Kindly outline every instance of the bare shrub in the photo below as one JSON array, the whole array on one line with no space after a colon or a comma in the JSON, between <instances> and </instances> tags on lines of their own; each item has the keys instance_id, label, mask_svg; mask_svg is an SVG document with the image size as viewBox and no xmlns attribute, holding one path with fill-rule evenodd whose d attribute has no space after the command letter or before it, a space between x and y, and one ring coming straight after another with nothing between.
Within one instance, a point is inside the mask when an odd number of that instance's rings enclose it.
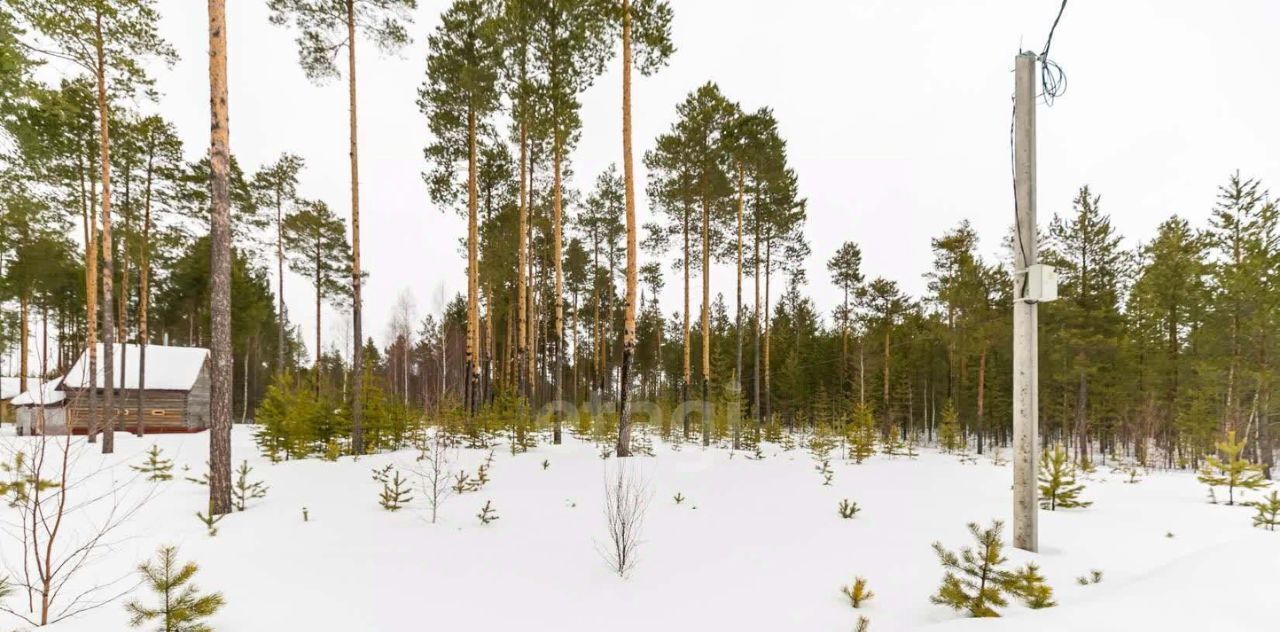
<instances>
[{"instance_id":1,"label":"bare shrub","mask_svg":"<svg viewBox=\"0 0 1280 632\"><path fill-rule=\"evenodd\" d=\"M612 570L622 577L626 577L637 561L637 550L642 542L641 535L651 495L647 482L641 473L626 459L618 459L612 473L606 464L604 485L607 540L597 544L599 551Z\"/></svg>"},{"instance_id":2,"label":"bare shrub","mask_svg":"<svg viewBox=\"0 0 1280 632\"><path fill-rule=\"evenodd\" d=\"M419 479L423 495L430 510L430 522L436 524L439 509L454 492L453 480L454 476L453 465L454 461L449 452L451 448L448 435L442 428L438 428L428 436L423 437L419 446L420 452L413 467L408 469Z\"/></svg>"},{"instance_id":3,"label":"bare shrub","mask_svg":"<svg viewBox=\"0 0 1280 632\"><path fill-rule=\"evenodd\" d=\"M22 552L20 559L6 560L6 584L25 598L18 604L0 604L0 609L34 626L49 625L110 603L133 587L124 585L130 577L104 578L92 570L94 562L111 551L120 540L119 529L143 507L154 492L154 485L130 485L138 476L116 477L120 469L107 458L97 463L82 438L43 435L15 438L0 447L6 460L16 464L12 479L26 483L10 499L13 510L3 522L3 532Z\"/></svg>"}]
</instances>

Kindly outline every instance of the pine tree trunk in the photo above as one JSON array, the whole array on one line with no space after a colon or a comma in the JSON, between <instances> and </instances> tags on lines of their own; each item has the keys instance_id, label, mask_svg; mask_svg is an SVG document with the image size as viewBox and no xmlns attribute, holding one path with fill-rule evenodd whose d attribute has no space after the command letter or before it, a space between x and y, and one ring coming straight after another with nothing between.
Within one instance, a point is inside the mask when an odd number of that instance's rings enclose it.
<instances>
[{"instance_id":1,"label":"pine tree trunk","mask_svg":"<svg viewBox=\"0 0 1280 632\"><path fill-rule=\"evenodd\" d=\"M554 354L555 372L554 376L555 390L553 399L556 405L553 415L553 443L557 445L562 443L562 426L559 403L563 400L563 348L564 334L563 291L562 238L562 184L561 180L562 158L561 154L563 150L558 137L555 142L553 162L553 200L552 237L553 247L552 259L554 263L554 292L552 297L555 304L554 313L554 327L552 341L552 349Z\"/></svg>"},{"instance_id":2,"label":"pine tree trunk","mask_svg":"<svg viewBox=\"0 0 1280 632\"><path fill-rule=\"evenodd\" d=\"M45 374L49 373L48 353L49 347L49 331L50 325L48 311L48 297L41 301L42 337L40 370L42 379Z\"/></svg>"},{"instance_id":3,"label":"pine tree trunk","mask_svg":"<svg viewBox=\"0 0 1280 632\"><path fill-rule=\"evenodd\" d=\"M883 404L887 421L889 421L890 414L891 348L892 315L888 311L886 307L886 317L884 326L883 349L883 382L882 386L883 394Z\"/></svg>"},{"instance_id":4,"label":"pine tree trunk","mask_svg":"<svg viewBox=\"0 0 1280 632\"><path fill-rule=\"evenodd\" d=\"M703 403L702 426L702 443L705 448L710 445L711 423L711 416L709 396L709 389L711 373L710 362L710 272L710 201L704 197L702 207L702 297L701 331L702 397Z\"/></svg>"},{"instance_id":5,"label":"pine tree trunk","mask_svg":"<svg viewBox=\"0 0 1280 632\"><path fill-rule=\"evenodd\" d=\"M96 443L99 430L99 418L96 383L97 367L97 321L98 251L99 238L96 219L97 191L96 180L91 180L87 200L83 194L85 175L83 161L80 165L82 212L84 221L86 242L86 272L85 276L86 290L86 343L85 352L88 357L88 374L90 381L88 400L87 442Z\"/></svg>"},{"instance_id":6,"label":"pine tree trunk","mask_svg":"<svg viewBox=\"0 0 1280 632\"><path fill-rule=\"evenodd\" d=\"M283 206L283 201L279 192L277 190L276 203L276 233L277 293L278 324L277 331L277 348L275 372L282 374L285 369L285 331L287 324L287 320L285 316L284 287Z\"/></svg>"},{"instance_id":7,"label":"pine tree trunk","mask_svg":"<svg viewBox=\"0 0 1280 632\"><path fill-rule=\"evenodd\" d=\"M20 334L19 387L21 392L25 392L29 389L27 377L29 373L29 313L30 295L29 290L24 288L19 294L20 304L20 312L19 317L20 325L19 330Z\"/></svg>"},{"instance_id":8,"label":"pine tree trunk","mask_svg":"<svg viewBox=\"0 0 1280 632\"><path fill-rule=\"evenodd\" d=\"M231 456L230 452L231 414L231 346L230 315L231 251L229 177L230 159L224 0L208 0L209 33L209 73L211 96L211 144L210 157L213 207L211 227L211 300L212 342L210 375L211 387L210 470L209 475L210 513L222 515L231 512Z\"/></svg>"},{"instance_id":9,"label":"pine tree trunk","mask_svg":"<svg viewBox=\"0 0 1280 632\"><path fill-rule=\"evenodd\" d=\"M752 413L758 430L762 418L761 409L761 317L760 234L759 221L757 218L753 240L753 269L754 303L753 341L754 349L753 372L753 400ZM758 198L756 202L758 214Z\"/></svg>"},{"instance_id":10,"label":"pine tree trunk","mask_svg":"<svg viewBox=\"0 0 1280 632\"><path fill-rule=\"evenodd\" d=\"M477 178L477 123L475 110L468 110L468 304L468 324L466 361L468 374L467 378L468 392L467 408L470 415L474 415L476 411L476 389L479 379L479 366L476 360L478 345L478 231L477 221L478 203Z\"/></svg>"},{"instance_id":11,"label":"pine tree trunk","mask_svg":"<svg viewBox=\"0 0 1280 632\"><path fill-rule=\"evenodd\" d=\"M631 106L631 25L630 0L622 0L622 46L623 100L622 104L623 132L623 152L626 218L626 251L627 255L626 274L626 295L624 311L623 343L620 374L619 407L619 433L617 451L619 457L631 456L630 444L631 424L630 396L631 378L630 374L636 342L636 312L635 308L637 277L637 231L635 208L635 192L632 150Z\"/></svg>"},{"instance_id":12,"label":"pine tree trunk","mask_svg":"<svg viewBox=\"0 0 1280 632\"><path fill-rule=\"evenodd\" d=\"M763 355L762 359L764 376L764 390L762 395L763 417L767 420L771 414L771 383L770 350L770 335L771 331L770 322L771 270L772 235L766 240L765 279L765 295L763 321L764 340L763 345Z\"/></svg>"},{"instance_id":13,"label":"pine tree trunk","mask_svg":"<svg viewBox=\"0 0 1280 632\"><path fill-rule=\"evenodd\" d=\"M126 375L124 346L128 341L128 297L130 289L129 282L129 251L127 240L123 238L117 242L120 248L120 286L116 294L118 311L116 320L118 329L117 338L122 345L121 376L121 385L124 381L123 375ZM124 195L122 213L124 230L128 231L133 224L133 202L131 192L132 186L132 160L123 168Z\"/></svg>"},{"instance_id":14,"label":"pine tree trunk","mask_svg":"<svg viewBox=\"0 0 1280 632\"><path fill-rule=\"evenodd\" d=\"M242 411L241 424L247 423L247 414L249 403L249 381L250 377L249 350L249 345L246 344L243 360L242 395Z\"/></svg>"},{"instance_id":15,"label":"pine tree trunk","mask_svg":"<svg viewBox=\"0 0 1280 632\"><path fill-rule=\"evenodd\" d=\"M848 287L842 285L843 294L842 307L842 313L840 322L841 344L840 366L838 375L840 382L839 389L842 395L850 385L848 375L848 333L849 299Z\"/></svg>"},{"instance_id":16,"label":"pine tree trunk","mask_svg":"<svg viewBox=\"0 0 1280 632\"><path fill-rule=\"evenodd\" d=\"M1077 461L1083 463L1089 450L1087 436L1087 417L1086 413L1087 399L1087 381L1085 371L1081 368L1079 375L1075 416L1075 431L1077 439Z\"/></svg>"},{"instance_id":17,"label":"pine tree trunk","mask_svg":"<svg viewBox=\"0 0 1280 632\"><path fill-rule=\"evenodd\" d=\"M978 454L983 454L984 442L984 434L986 430L985 415L985 392L986 372L988 353L989 348L984 340L980 355L977 390L977 424L977 448Z\"/></svg>"},{"instance_id":18,"label":"pine tree trunk","mask_svg":"<svg viewBox=\"0 0 1280 632\"><path fill-rule=\"evenodd\" d=\"M139 376L137 394L137 419L135 431L138 437L145 436L146 416L145 410L146 374L146 356L149 339L149 286L150 280L149 260L150 238L152 227L151 207L153 188L154 160L154 139L149 139L147 171L144 193L144 215L138 265L139 285L138 323L139 331L138 339L139 347Z\"/></svg>"},{"instance_id":19,"label":"pine tree trunk","mask_svg":"<svg viewBox=\"0 0 1280 632\"><path fill-rule=\"evenodd\" d=\"M683 230L683 272L684 278L683 293L683 339L682 360L681 403L688 402L691 377L690 299L691 283L689 208L686 203L682 222ZM682 419L683 425L683 435L686 440L690 438L691 427L688 415L684 414Z\"/></svg>"},{"instance_id":20,"label":"pine tree trunk","mask_svg":"<svg viewBox=\"0 0 1280 632\"><path fill-rule=\"evenodd\" d=\"M347 11L346 21L347 29L349 119L349 148L351 191L352 271L352 321L354 338L351 412L352 416L352 451L358 455L364 453L363 407L364 385L364 341L362 331L362 286L358 156L357 82L356 69L356 29L355 0L345 0ZM474 217L474 204L471 211Z\"/></svg>"},{"instance_id":21,"label":"pine tree trunk","mask_svg":"<svg viewBox=\"0 0 1280 632\"><path fill-rule=\"evenodd\" d=\"M114 452L114 429L116 413L113 400L114 390L114 345L115 331L113 315L113 289L114 277L111 223L111 191L109 121L106 81L106 63L103 38L101 8L95 14L96 73L99 129L100 162L102 189L101 207L102 211L102 327L104 350L104 363L103 404L105 415L103 428L102 453L109 454Z\"/></svg>"},{"instance_id":22,"label":"pine tree trunk","mask_svg":"<svg viewBox=\"0 0 1280 632\"><path fill-rule=\"evenodd\" d=\"M528 265L529 195L528 180L529 176L528 135L527 124L522 120L520 124L520 143L519 192L517 260L517 336L516 365L518 388L523 397L529 398L529 379L525 367L529 333L527 327L528 280L525 269Z\"/></svg>"},{"instance_id":23,"label":"pine tree trunk","mask_svg":"<svg viewBox=\"0 0 1280 632\"><path fill-rule=\"evenodd\" d=\"M581 360L579 352L579 315L578 311L579 307L578 294L575 289L573 296L572 323L571 321L573 358L572 363L572 377L574 405L580 403L579 382L579 365Z\"/></svg>"},{"instance_id":24,"label":"pine tree trunk","mask_svg":"<svg viewBox=\"0 0 1280 632\"><path fill-rule=\"evenodd\" d=\"M320 245L321 240L317 239L313 262L315 273L314 283L316 292L315 301L315 357L313 374L315 394L318 402L321 393L322 353L322 307L323 289L321 274L321 262L323 255Z\"/></svg>"},{"instance_id":25,"label":"pine tree trunk","mask_svg":"<svg viewBox=\"0 0 1280 632\"><path fill-rule=\"evenodd\" d=\"M743 340L742 323L743 265L744 261L743 248L743 216L745 199L744 172L741 164L739 164L737 186L738 198L736 224L736 231L737 245L735 326L736 334L736 350L735 373L733 377L739 390L743 377Z\"/></svg>"}]
</instances>

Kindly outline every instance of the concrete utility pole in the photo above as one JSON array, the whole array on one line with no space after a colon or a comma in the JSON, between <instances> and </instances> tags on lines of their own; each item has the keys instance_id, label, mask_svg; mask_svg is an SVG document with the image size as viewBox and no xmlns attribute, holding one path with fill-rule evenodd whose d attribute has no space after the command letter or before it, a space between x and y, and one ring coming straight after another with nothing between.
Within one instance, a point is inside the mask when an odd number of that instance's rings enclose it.
<instances>
[{"instance_id":1,"label":"concrete utility pole","mask_svg":"<svg viewBox=\"0 0 1280 632\"><path fill-rule=\"evenodd\" d=\"M1013 407L1014 475L1013 544L1017 548L1032 552L1038 551L1038 489L1037 485L1038 429L1038 375L1037 304L1027 296L1029 269L1037 263L1038 253L1036 213L1035 151L1035 72L1037 59L1034 53L1024 52L1016 56L1015 69L1014 124L1014 168L1016 215L1014 251L1013 352Z\"/></svg>"}]
</instances>

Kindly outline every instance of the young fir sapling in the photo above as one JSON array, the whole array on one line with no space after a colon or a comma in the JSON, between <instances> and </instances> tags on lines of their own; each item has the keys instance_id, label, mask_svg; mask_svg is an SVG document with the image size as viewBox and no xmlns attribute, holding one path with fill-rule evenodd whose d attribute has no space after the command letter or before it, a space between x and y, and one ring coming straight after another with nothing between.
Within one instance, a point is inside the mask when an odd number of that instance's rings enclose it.
<instances>
[{"instance_id":1,"label":"young fir sapling","mask_svg":"<svg viewBox=\"0 0 1280 632\"><path fill-rule=\"evenodd\" d=\"M1075 466L1071 463L1068 453L1061 444L1055 444L1051 450L1047 450L1042 454L1039 476L1040 505L1042 509L1051 510L1088 507L1093 503L1079 499L1080 494L1084 489L1084 484L1077 483Z\"/></svg>"},{"instance_id":2,"label":"young fir sapling","mask_svg":"<svg viewBox=\"0 0 1280 632\"><path fill-rule=\"evenodd\" d=\"M154 443L146 453L146 460L140 465L131 465L130 469L145 475L147 480L154 482L167 481L172 479L173 461L162 457L163 451Z\"/></svg>"},{"instance_id":3,"label":"young fir sapling","mask_svg":"<svg viewBox=\"0 0 1280 632\"><path fill-rule=\"evenodd\" d=\"M237 477L232 489L232 501L238 511L245 511L249 501L264 498L268 490L262 481L250 481L249 476L252 471L245 460L237 470Z\"/></svg>"},{"instance_id":4,"label":"young fir sapling","mask_svg":"<svg viewBox=\"0 0 1280 632\"><path fill-rule=\"evenodd\" d=\"M397 511L412 500L411 490L407 480L401 474L399 470L395 470L388 476L384 474L379 480L382 484L382 489L379 494L379 504L385 510L393 512Z\"/></svg>"},{"instance_id":5,"label":"young fir sapling","mask_svg":"<svg viewBox=\"0 0 1280 632\"><path fill-rule=\"evenodd\" d=\"M481 509L477 516L482 525L487 525L499 519L496 509L492 507L491 501L487 500L485 504Z\"/></svg>"},{"instance_id":6,"label":"young fir sapling","mask_svg":"<svg viewBox=\"0 0 1280 632\"><path fill-rule=\"evenodd\" d=\"M1256 509L1256 513L1253 517L1253 526L1271 531L1275 531L1280 524L1280 495L1276 491L1272 491L1269 496L1264 497L1261 501L1254 501L1246 504Z\"/></svg>"},{"instance_id":7,"label":"young fir sapling","mask_svg":"<svg viewBox=\"0 0 1280 632\"><path fill-rule=\"evenodd\" d=\"M868 588L868 583L866 579L862 577L855 577L853 583L847 586L841 587L841 592L849 599L850 603L853 608L860 608L862 604L874 598L875 593Z\"/></svg>"},{"instance_id":8,"label":"young fir sapling","mask_svg":"<svg viewBox=\"0 0 1280 632\"><path fill-rule=\"evenodd\" d=\"M1229 431L1223 441L1217 443L1216 448L1224 458L1220 458L1216 453L1205 456L1205 464L1198 477L1199 481L1209 486L1211 490L1217 487L1226 487L1228 492L1227 505L1235 505L1236 489L1253 490L1263 488L1270 484L1264 474L1262 466L1251 463L1242 456L1248 440L1237 441L1235 431Z\"/></svg>"},{"instance_id":9,"label":"young fir sapling","mask_svg":"<svg viewBox=\"0 0 1280 632\"><path fill-rule=\"evenodd\" d=\"M939 591L930 598L933 603L947 606L975 617L999 617L998 609L1008 605L1008 596L1016 597L1031 607L1048 607L1052 605L1052 590L1045 582L1037 567L1031 565L1015 571L1009 571L1003 568L1008 559L1003 555L1002 522L994 520L989 528L983 529L976 523L969 523L968 528L978 547L964 548L958 554L944 548L941 543L935 542L933 547L946 571Z\"/></svg>"},{"instance_id":10,"label":"young fir sapling","mask_svg":"<svg viewBox=\"0 0 1280 632\"><path fill-rule=\"evenodd\" d=\"M131 616L130 625L135 628L153 620L158 622L157 632L212 632L212 628L203 621L212 616L226 604L221 593L203 594L191 581L199 569L194 562L179 564L176 547L166 546L160 549L157 560L145 562L138 567L139 574L143 577L143 581L159 598L160 604L148 607L138 600L132 600L125 605L126 609Z\"/></svg>"},{"instance_id":11,"label":"young fir sapling","mask_svg":"<svg viewBox=\"0 0 1280 632\"><path fill-rule=\"evenodd\" d=\"M842 499L838 506L838 512L841 518L846 519L852 519L861 510L856 502L852 502L847 499Z\"/></svg>"},{"instance_id":12,"label":"young fir sapling","mask_svg":"<svg viewBox=\"0 0 1280 632\"><path fill-rule=\"evenodd\" d=\"M213 504L210 500L209 508L207 513L196 512L196 516L206 527L210 537L216 536L218 532L217 525L227 514L215 514L213 510Z\"/></svg>"}]
</instances>

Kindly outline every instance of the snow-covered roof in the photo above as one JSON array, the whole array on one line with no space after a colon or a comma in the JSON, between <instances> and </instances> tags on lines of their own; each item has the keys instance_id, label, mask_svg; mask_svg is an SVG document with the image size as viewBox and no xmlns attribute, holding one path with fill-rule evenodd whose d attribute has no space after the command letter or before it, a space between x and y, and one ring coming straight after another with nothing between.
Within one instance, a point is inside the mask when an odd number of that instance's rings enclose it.
<instances>
[{"instance_id":1,"label":"snow-covered roof","mask_svg":"<svg viewBox=\"0 0 1280 632\"><path fill-rule=\"evenodd\" d=\"M149 390L189 390L194 386L209 355L209 351L203 348L148 345L146 359L147 364L145 388ZM133 344L114 344L113 367L114 388L137 389L139 384L139 368L140 346ZM97 388L102 388L105 382L104 344L97 343L97 371L96 380L89 377L87 349L80 357L64 378L63 385L68 388L88 388L91 382ZM123 360L124 364L123 375L120 367Z\"/></svg>"},{"instance_id":2,"label":"snow-covered roof","mask_svg":"<svg viewBox=\"0 0 1280 632\"><path fill-rule=\"evenodd\" d=\"M0 400L7 400L16 396L22 392L21 385L21 377L0 377ZM33 376L27 378L29 383L38 383L41 378Z\"/></svg>"},{"instance_id":3,"label":"snow-covered roof","mask_svg":"<svg viewBox=\"0 0 1280 632\"><path fill-rule=\"evenodd\" d=\"M32 388L14 397L10 402L13 406L48 405L52 405L60 403L65 400L66 394L58 388L63 381L61 377Z\"/></svg>"}]
</instances>

